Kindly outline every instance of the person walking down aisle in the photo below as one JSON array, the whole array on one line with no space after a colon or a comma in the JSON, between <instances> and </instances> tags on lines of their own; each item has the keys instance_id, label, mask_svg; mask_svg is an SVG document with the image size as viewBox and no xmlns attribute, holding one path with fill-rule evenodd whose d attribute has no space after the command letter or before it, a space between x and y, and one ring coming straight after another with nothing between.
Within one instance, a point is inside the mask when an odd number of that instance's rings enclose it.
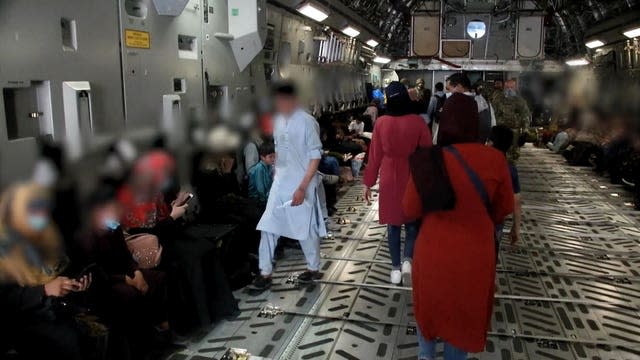
<instances>
[{"instance_id":1,"label":"person walking down aisle","mask_svg":"<svg viewBox=\"0 0 640 360\"><path fill-rule=\"evenodd\" d=\"M398 284L405 279L405 285L409 285L411 273L411 261L413 257L413 247L419 225L403 214L402 205L402 199L409 176L409 156L419 147L431 146L431 133L423 118L412 113L412 104L405 86L398 82L393 82L386 88L387 104L387 115L380 117L376 123L369 152L369 162L364 174L365 194L366 201L370 202L371 190L380 175L380 193L379 216L380 224L388 224L388 240L392 263L392 270L390 276L391 284ZM406 232L403 258L401 258L401 227L404 223Z\"/></svg>"},{"instance_id":2,"label":"person walking down aisle","mask_svg":"<svg viewBox=\"0 0 640 360\"><path fill-rule=\"evenodd\" d=\"M319 238L327 235L318 190L322 180L317 170L322 154L322 145L319 133L319 125L315 119L300 108L294 84L283 83L275 87L275 106L278 113L275 118L274 137L276 149L276 167L275 176L268 199L266 209L257 227L262 233L259 250L259 265L261 273L252 284L252 288L260 290L270 287L274 255L278 238L282 236L299 241L307 262L307 270L298 276L299 281L308 282L321 278Z\"/></svg>"},{"instance_id":3,"label":"person walking down aisle","mask_svg":"<svg viewBox=\"0 0 640 360\"><path fill-rule=\"evenodd\" d=\"M403 205L404 211L409 218L422 218L422 223L415 249L413 279L413 301L420 349L419 360L435 360L435 343L438 338L445 343L445 360L467 359L466 352L480 352L484 349L493 306L496 270L496 260L494 230L514 209L514 198L508 166L504 155L496 149L477 143L478 123L468 120L476 109L470 107L468 117L461 116L452 118L448 126L440 128L438 147L421 149L411 157L411 175L409 179Z\"/></svg>"}]
</instances>

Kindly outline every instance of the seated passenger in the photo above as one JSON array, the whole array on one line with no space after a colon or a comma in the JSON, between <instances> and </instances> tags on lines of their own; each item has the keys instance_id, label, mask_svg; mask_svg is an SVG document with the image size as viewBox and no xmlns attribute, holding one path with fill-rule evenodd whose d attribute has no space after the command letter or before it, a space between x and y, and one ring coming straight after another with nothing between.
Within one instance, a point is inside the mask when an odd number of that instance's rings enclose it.
<instances>
[{"instance_id":1,"label":"seated passenger","mask_svg":"<svg viewBox=\"0 0 640 360\"><path fill-rule=\"evenodd\" d=\"M514 193L514 213L513 222L510 234L510 242L512 246L520 240L521 218L522 217L521 210L520 182L517 168L513 163L509 162L508 164L511 177L512 188ZM507 154L513 143L513 139L514 133L510 128L503 125L499 125L494 127L493 127L488 141L488 145L492 146L503 153L507 159ZM499 253L500 240L502 236L502 231L504 224L499 224L496 230L496 238L497 242L496 247L497 253Z\"/></svg>"},{"instance_id":2,"label":"seated passenger","mask_svg":"<svg viewBox=\"0 0 640 360\"><path fill-rule=\"evenodd\" d=\"M152 269L144 269L134 260L125 240L125 236L119 222L121 209L115 199L115 192L108 187L103 187L93 193L89 201L90 211L87 228L80 237L78 246L82 253L78 258L83 260L82 267L95 265L97 274L92 291L96 299L99 313L113 328L117 334L130 339L129 343L137 343L131 340L141 340L141 335L147 333L155 327L156 331L163 332L169 331L167 293L164 272ZM113 333L110 339L114 339Z\"/></svg>"},{"instance_id":3,"label":"seated passenger","mask_svg":"<svg viewBox=\"0 0 640 360\"><path fill-rule=\"evenodd\" d=\"M418 336L421 360L434 360L437 338L444 340L444 360L465 359L468 352L476 353L484 350L493 307L496 275L495 226L503 222L506 216L513 212L514 200L510 176L506 158L497 150L478 143L478 123L468 120L478 115L475 106L469 108L466 115L447 118L447 125L439 129L439 147L422 149L413 156L411 162L411 174L404 199L404 212L408 218L423 219L415 247L413 261L413 300L415 316L419 331Z\"/></svg>"},{"instance_id":4,"label":"seated passenger","mask_svg":"<svg viewBox=\"0 0 640 360\"><path fill-rule=\"evenodd\" d=\"M167 179L168 170L176 166L174 160L165 153L154 151L140 158L135 166L130 181L118 191L118 200L123 210L120 222L124 231L130 234L148 233L158 236L163 249L160 268L166 271L170 293L171 309L180 313L170 314L172 326L185 330L195 325L205 326L222 317L234 314L238 308L229 287L216 252L216 245L204 236L189 235L181 221L189 205L175 201L167 205L161 191L162 185Z\"/></svg>"},{"instance_id":5,"label":"seated passenger","mask_svg":"<svg viewBox=\"0 0 640 360\"><path fill-rule=\"evenodd\" d=\"M29 359L84 359L79 342L80 334L73 316L67 316L57 310L63 297L67 303L72 294L83 292L91 285L91 276L83 276L76 278L60 276L65 267L65 260L60 237L51 219L51 202L49 193L38 185L29 183L16 185L5 192L0 203L0 302L0 353L8 347L17 350L20 356Z\"/></svg>"},{"instance_id":6,"label":"seated passenger","mask_svg":"<svg viewBox=\"0 0 640 360\"><path fill-rule=\"evenodd\" d=\"M547 144L548 148L555 153L560 153L566 149L575 137L575 130L571 128L566 129L561 131L557 133L553 141Z\"/></svg>"},{"instance_id":7,"label":"seated passenger","mask_svg":"<svg viewBox=\"0 0 640 360\"><path fill-rule=\"evenodd\" d=\"M370 117L371 123L371 128L366 130L369 131L373 131L374 126L375 128L375 123L378 117L378 110L379 100L375 99L368 105L368 106L363 114L363 115L367 115Z\"/></svg>"},{"instance_id":8,"label":"seated passenger","mask_svg":"<svg viewBox=\"0 0 640 360\"><path fill-rule=\"evenodd\" d=\"M249 170L249 197L256 200L261 208L265 208L273 180L273 171L272 169L275 162L275 147L273 143L269 142L265 142L259 147L260 161Z\"/></svg>"},{"instance_id":9,"label":"seated passenger","mask_svg":"<svg viewBox=\"0 0 640 360\"><path fill-rule=\"evenodd\" d=\"M350 133L351 134L357 137L361 137L364 132L364 124L363 120L360 116L356 116L350 123L348 128Z\"/></svg>"},{"instance_id":10,"label":"seated passenger","mask_svg":"<svg viewBox=\"0 0 640 360\"><path fill-rule=\"evenodd\" d=\"M192 177L192 183L198 196L201 207L198 217L200 224L237 224L237 237L243 241L242 248L252 254L257 254L258 248L259 234L254 230L261 216L261 210L257 200L247 198L242 193L240 185L234 172L235 160L233 152L206 150L195 155L193 160Z\"/></svg>"},{"instance_id":11,"label":"seated passenger","mask_svg":"<svg viewBox=\"0 0 640 360\"><path fill-rule=\"evenodd\" d=\"M323 183L325 194L327 213L328 216L333 216L337 211L335 206L337 202L337 188L340 178L340 165L338 159L325 151L319 165L318 170L323 176Z\"/></svg>"}]
</instances>

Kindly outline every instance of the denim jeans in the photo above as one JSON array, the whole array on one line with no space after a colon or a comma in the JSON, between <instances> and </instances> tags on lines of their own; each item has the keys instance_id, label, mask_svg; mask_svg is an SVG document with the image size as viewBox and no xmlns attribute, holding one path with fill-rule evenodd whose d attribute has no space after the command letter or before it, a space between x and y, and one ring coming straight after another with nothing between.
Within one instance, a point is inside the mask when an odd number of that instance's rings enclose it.
<instances>
[{"instance_id":1,"label":"denim jeans","mask_svg":"<svg viewBox=\"0 0 640 360\"><path fill-rule=\"evenodd\" d=\"M390 254L392 262L392 267L395 269L399 269L403 259L412 259L414 246L418 231L418 222L414 222L403 225L405 226L405 240L404 255L402 260L401 257L401 226L392 225L388 225L388 242Z\"/></svg>"},{"instance_id":2,"label":"denim jeans","mask_svg":"<svg viewBox=\"0 0 640 360\"><path fill-rule=\"evenodd\" d=\"M332 156L323 156L319 164L318 170L324 174L331 175L335 175L340 176L340 168L338 160Z\"/></svg>"},{"instance_id":3,"label":"denim jeans","mask_svg":"<svg viewBox=\"0 0 640 360\"><path fill-rule=\"evenodd\" d=\"M418 360L435 360L436 356L436 347L437 343L436 339L428 341L424 339L418 328L417 334L419 345L419 351ZM451 345L444 341L444 360L467 360L467 353Z\"/></svg>"}]
</instances>

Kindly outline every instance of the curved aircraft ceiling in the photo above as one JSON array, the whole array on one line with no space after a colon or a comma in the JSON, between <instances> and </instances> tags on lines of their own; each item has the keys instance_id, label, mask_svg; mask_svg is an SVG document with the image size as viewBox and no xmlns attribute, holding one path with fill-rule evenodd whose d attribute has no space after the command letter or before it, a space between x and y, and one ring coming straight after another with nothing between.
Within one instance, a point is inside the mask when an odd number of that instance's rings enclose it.
<instances>
[{"instance_id":1,"label":"curved aircraft ceiling","mask_svg":"<svg viewBox=\"0 0 640 360\"><path fill-rule=\"evenodd\" d=\"M545 14L546 37L545 50L548 58L560 58L584 52L584 33L593 25L613 18L638 7L639 0L533 0L539 10ZM424 4L434 0L331 0L341 2L359 15L376 28L384 41L383 45L390 55L403 56L407 54L411 20L411 13L420 9ZM445 15L452 13L464 13L470 9L476 12L481 11L512 21L517 18L518 5L522 1L510 0L445 0Z\"/></svg>"}]
</instances>

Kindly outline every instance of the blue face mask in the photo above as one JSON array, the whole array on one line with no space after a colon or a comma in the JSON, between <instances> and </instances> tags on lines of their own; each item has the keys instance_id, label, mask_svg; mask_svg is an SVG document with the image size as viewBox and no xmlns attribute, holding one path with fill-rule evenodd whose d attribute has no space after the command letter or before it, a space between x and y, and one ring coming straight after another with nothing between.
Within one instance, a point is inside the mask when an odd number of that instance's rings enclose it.
<instances>
[{"instance_id":1,"label":"blue face mask","mask_svg":"<svg viewBox=\"0 0 640 360\"><path fill-rule=\"evenodd\" d=\"M32 231L42 231L47 227L49 223L49 219L47 216L41 215L29 215L28 218L28 224Z\"/></svg>"},{"instance_id":2,"label":"blue face mask","mask_svg":"<svg viewBox=\"0 0 640 360\"><path fill-rule=\"evenodd\" d=\"M112 231L114 231L120 227L120 223L116 220L112 218L108 218L103 221L103 224L107 230Z\"/></svg>"}]
</instances>

